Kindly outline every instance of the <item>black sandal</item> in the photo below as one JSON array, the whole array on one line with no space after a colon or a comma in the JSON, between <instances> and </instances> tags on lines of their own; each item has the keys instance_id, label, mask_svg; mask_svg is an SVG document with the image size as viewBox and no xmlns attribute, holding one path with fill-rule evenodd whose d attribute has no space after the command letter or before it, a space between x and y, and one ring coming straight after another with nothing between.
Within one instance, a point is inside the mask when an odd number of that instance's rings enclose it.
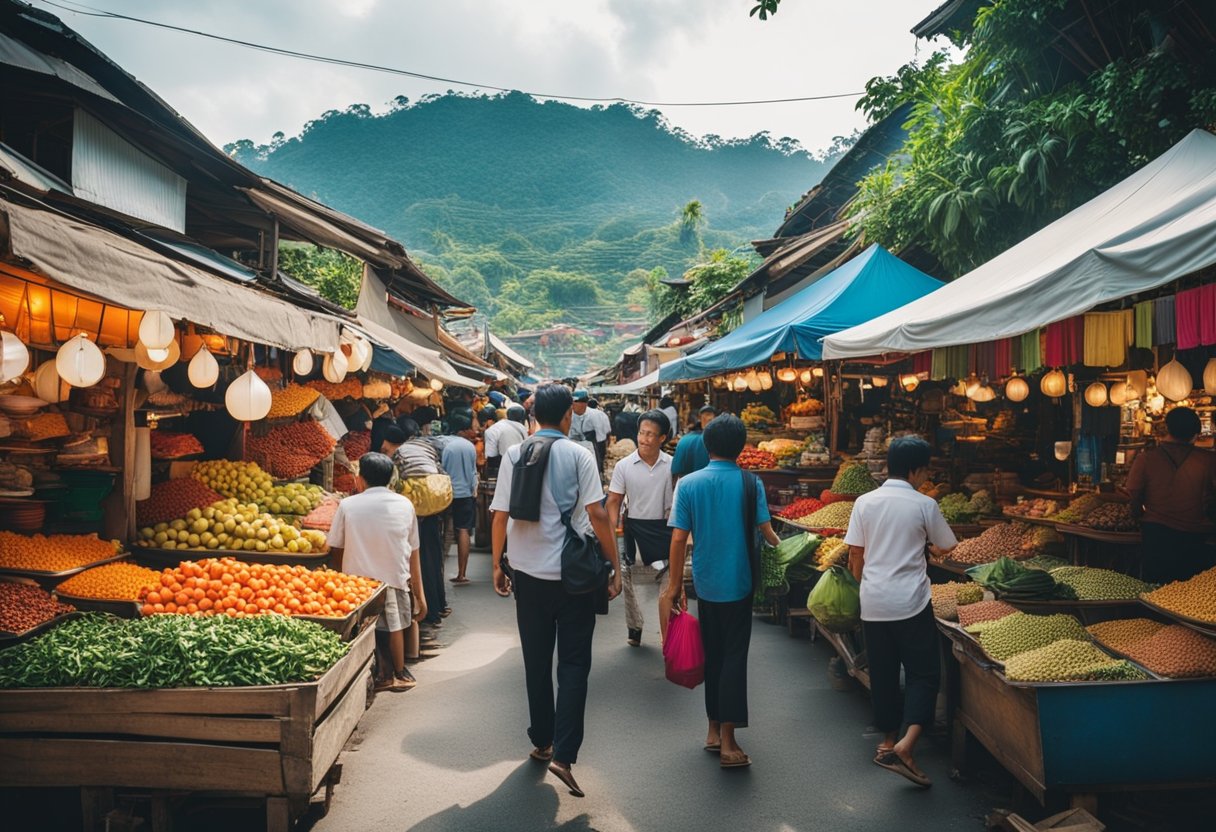
<instances>
[{"instance_id":1,"label":"black sandal","mask_svg":"<svg viewBox=\"0 0 1216 832\"><path fill-rule=\"evenodd\" d=\"M559 778L568 789L572 796L583 798L586 794L582 791L569 768L560 766L556 763L551 763L548 768L549 772Z\"/></svg>"}]
</instances>

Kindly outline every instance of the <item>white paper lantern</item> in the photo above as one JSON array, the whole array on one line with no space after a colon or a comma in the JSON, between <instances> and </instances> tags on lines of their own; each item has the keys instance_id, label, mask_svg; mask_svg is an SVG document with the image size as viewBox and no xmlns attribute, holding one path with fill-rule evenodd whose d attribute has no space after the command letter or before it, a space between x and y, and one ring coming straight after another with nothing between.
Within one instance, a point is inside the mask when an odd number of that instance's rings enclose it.
<instances>
[{"instance_id":1,"label":"white paper lantern","mask_svg":"<svg viewBox=\"0 0 1216 832\"><path fill-rule=\"evenodd\" d=\"M366 356L364 361L359 370L362 372L366 372L370 370L374 357L374 347L370 342L364 341L367 345Z\"/></svg>"},{"instance_id":2,"label":"white paper lantern","mask_svg":"<svg viewBox=\"0 0 1216 832\"><path fill-rule=\"evenodd\" d=\"M792 367L781 368L777 373L777 379L785 383L792 383L796 381L798 377L798 372Z\"/></svg>"},{"instance_id":3,"label":"white paper lantern","mask_svg":"<svg viewBox=\"0 0 1216 832\"><path fill-rule=\"evenodd\" d=\"M349 360L349 366L359 371L363 370L365 364L370 364L371 354L372 350L371 345L367 340L359 336L354 336L350 342L351 348L351 352Z\"/></svg>"},{"instance_id":4,"label":"white paper lantern","mask_svg":"<svg viewBox=\"0 0 1216 832\"><path fill-rule=\"evenodd\" d=\"M175 339L176 329L172 320L166 312L153 310L145 312L139 326L139 342L150 350L165 349Z\"/></svg>"},{"instance_id":5,"label":"white paper lantern","mask_svg":"<svg viewBox=\"0 0 1216 832\"><path fill-rule=\"evenodd\" d=\"M971 374L964 382L964 394L968 398L974 399L975 393L979 390L982 385L981 381L975 374Z\"/></svg>"},{"instance_id":6,"label":"white paper lantern","mask_svg":"<svg viewBox=\"0 0 1216 832\"><path fill-rule=\"evenodd\" d=\"M758 393L762 391L762 385L758 375L755 370L750 370L746 376L747 388L754 393Z\"/></svg>"},{"instance_id":7,"label":"white paper lantern","mask_svg":"<svg viewBox=\"0 0 1216 832\"><path fill-rule=\"evenodd\" d=\"M239 421L255 421L265 418L270 409L272 400L270 388L253 370L249 370L231 383L225 394L225 403L228 411L233 418Z\"/></svg>"},{"instance_id":8,"label":"white paper lantern","mask_svg":"<svg viewBox=\"0 0 1216 832\"><path fill-rule=\"evenodd\" d=\"M441 391L444 387L444 383L440 379L436 378L432 378L429 383L429 385L432 391L437 392Z\"/></svg>"},{"instance_id":9,"label":"white paper lantern","mask_svg":"<svg viewBox=\"0 0 1216 832\"><path fill-rule=\"evenodd\" d=\"M770 390L773 385L773 378L770 372L766 371L759 374L760 385L763 390Z\"/></svg>"},{"instance_id":10,"label":"white paper lantern","mask_svg":"<svg viewBox=\"0 0 1216 832\"><path fill-rule=\"evenodd\" d=\"M1128 402L1136 399L1135 390L1124 379L1111 383L1109 390L1109 400L1112 405L1117 406L1121 406Z\"/></svg>"},{"instance_id":11,"label":"white paper lantern","mask_svg":"<svg viewBox=\"0 0 1216 832\"><path fill-rule=\"evenodd\" d=\"M740 374L735 376L731 384L734 391L739 392L744 392L748 387L748 383L746 377L742 374Z\"/></svg>"},{"instance_id":12,"label":"white paper lantern","mask_svg":"<svg viewBox=\"0 0 1216 832\"><path fill-rule=\"evenodd\" d=\"M1026 380L1020 376L1014 376L1006 382L1004 393L1006 398L1010 401L1015 403L1024 401L1029 395L1030 389Z\"/></svg>"},{"instance_id":13,"label":"white paper lantern","mask_svg":"<svg viewBox=\"0 0 1216 832\"><path fill-rule=\"evenodd\" d=\"M1159 393L1172 401L1179 401L1188 397L1193 390L1193 380L1187 369L1174 358L1160 370L1157 376L1156 386Z\"/></svg>"},{"instance_id":14,"label":"white paper lantern","mask_svg":"<svg viewBox=\"0 0 1216 832\"><path fill-rule=\"evenodd\" d=\"M106 364L105 356L97 346L82 333L70 339L59 348L56 358L56 369L61 378L70 385L76 387L90 387L98 383L105 374Z\"/></svg>"},{"instance_id":15,"label":"white paper lantern","mask_svg":"<svg viewBox=\"0 0 1216 832\"><path fill-rule=\"evenodd\" d=\"M1206 365L1203 374L1203 384L1205 392L1210 395L1216 395L1216 358L1211 358Z\"/></svg>"},{"instance_id":16,"label":"white paper lantern","mask_svg":"<svg viewBox=\"0 0 1216 832\"><path fill-rule=\"evenodd\" d=\"M177 341L173 339L166 348L158 349L147 348L142 341L136 343L134 351L136 365L143 369L157 371L168 369L178 362L180 358L180 347Z\"/></svg>"},{"instance_id":17,"label":"white paper lantern","mask_svg":"<svg viewBox=\"0 0 1216 832\"><path fill-rule=\"evenodd\" d=\"M1095 381L1086 388L1084 395L1086 403L1093 407L1102 407L1108 402L1108 395L1106 386L1101 381Z\"/></svg>"},{"instance_id":18,"label":"white paper lantern","mask_svg":"<svg viewBox=\"0 0 1216 832\"><path fill-rule=\"evenodd\" d=\"M188 377L192 385L198 388L207 388L213 386L219 378L219 366L217 361L206 347L201 347L190 361L187 369Z\"/></svg>"},{"instance_id":19,"label":"white paper lantern","mask_svg":"<svg viewBox=\"0 0 1216 832\"><path fill-rule=\"evenodd\" d=\"M803 385L808 385L811 383L814 376L813 370L809 369L804 369L799 375L799 379Z\"/></svg>"},{"instance_id":20,"label":"white paper lantern","mask_svg":"<svg viewBox=\"0 0 1216 832\"><path fill-rule=\"evenodd\" d=\"M56 360L46 360L35 372L33 383L34 392L38 398L51 404L56 404L67 399L71 388L60 378L56 365Z\"/></svg>"},{"instance_id":21,"label":"white paper lantern","mask_svg":"<svg viewBox=\"0 0 1216 832\"><path fill-rule=\"evenodd\" d=\"M1064 373L1058 369L1054 369L1043 376L1040 384L1041 392L1045 395L1054 398L1062 397L1067 391L1067 379Z\"/></svg>"},{"instance_id":22,"label":"white paper lantern","mask_svg":"<svg viewBox=\"0 0 1216 832\"><path fill-rule=\"evenodd\" d=\"M970 397L972 400L978 403L991 402L996 398L996 394L993 388L987 384L983 384L976 389Z\"/></svg>"},{"instance_id":23,"label":"white paper lantern","mask_svg":"<svg viewBox=\"0 0 1216 832\"><path fill-rule=\"evenodd\" d=\"M307 350L302 350L296 354L293 360L292 367L296 375L301 376L305 376L311 373L314 367L314 360L312 352Z\"/></svg>"},{"instance_id":24,"label":"white paper lantern","mask_svg":"<svg viewBox=\"0 0 1216 832\"><path fill-rule=\"evenodd\" d=\"M29 365L29 353L24 343L14 333L3 330L0 334L0 382L5 382L23 374Z\"/></svg>"},{"instance_id":25,"label":"white paper lantern","mask_svg":"<svg viewBox=\"0 0 1216 832\"><path fill-rule=\"evenodd\" d=\"M334 384L338 384L342 382L347 372L348 366L348 358L342 350L338 349L333 353L327 354L323 362L323 375L326 380Z\"/></svg>"}]
</instances>

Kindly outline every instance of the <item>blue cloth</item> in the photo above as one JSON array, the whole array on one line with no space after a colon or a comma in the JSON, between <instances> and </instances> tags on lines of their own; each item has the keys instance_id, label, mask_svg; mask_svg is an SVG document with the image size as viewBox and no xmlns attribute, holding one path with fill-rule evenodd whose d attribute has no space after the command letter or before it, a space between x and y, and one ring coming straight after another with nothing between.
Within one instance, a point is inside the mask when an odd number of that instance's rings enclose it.
<instances>
[{"instance_id":1,"label":"blue cloth","mask_svg":"<svg viewBox=\"0 0 1216 832\"><path fill-rule=\"evenodd\" d=\"M865 322L911 302L941 287L942 282L908 265L875 243L853 259L699 351L682 359L662 365L659 377L662 382L702 378L770 362L776 352L794 353L803 360L820 360L822 356L821 338Z\"/></svg>"},{"instance_id":2,"label":"blue cloth","mask_svg":"<svg viewBox=\"0 0 1216 832\"><path fill-rule=\"evenodd\" d=\"M682 478L677 484L669 526L692 532L694 549L693 564L693 579L698 598L713 602L723 603L741 600L752 592L751 572L744 527L744 502L743 479L739 468L733 461L711 460L706 468ZM771 520L763 487L757 489L756 523L761 524Z\"/></svg>"},{"instance_id":3,"label":"blue cloth","mask_svg":"<svg viewBox=\"0 0 1216 832\"><path fill-rule=\"evenodd\" d=\"M680 439L675 450L672 463L672 473L676 476L685 476L705 468L710 462L709 455L701 432L697 431L686 434Z\"/></svg>"},{"instance_id":4,"label":"blue cloth","mask_svg":"<svg viewBox=\"0 0 1216 832\"><path fill-rule=\"evenodd\" d=\"M451 479L454 499L470 497L474 496L476 483L476 447L468 440L459 436L452 436L447 439L442 451L441 461L444 469Z\"/></svg>"}]
</instances>

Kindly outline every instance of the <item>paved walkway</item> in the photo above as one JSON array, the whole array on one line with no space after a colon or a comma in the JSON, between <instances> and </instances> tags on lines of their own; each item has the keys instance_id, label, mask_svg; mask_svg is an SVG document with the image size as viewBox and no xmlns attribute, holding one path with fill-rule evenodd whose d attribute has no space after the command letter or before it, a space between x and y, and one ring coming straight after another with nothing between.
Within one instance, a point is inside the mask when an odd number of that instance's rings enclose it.
<instances>
[{"instance_id":1,"label":"paved walkway","mask_svg":"<svg viewBox=\"0 0 1216 832\"><path fill-rule=\"evenodd\" d=\"M788 636L786 629L755 621L750 664L751 728L740 732L740 743L754 758L750 770L721 771L715 757L701 750L705 729L702 691L681 689L665 680L655 621L649 621L642 648L627 647L621 599L597 623L585 742L575 771L588 797L573 798L540 764L529 761L523 675L511 600L497 597L489 586L489 556L473 554L470 585L449 591L455 612L442 629L443 655L414 667L420 685L408 693L378 695L343 756L344 774L329 814L314 825L315 832L491 830L666 831L717 829L756 832L899 830L905 832L983 829L982 816L995 804L982 788L951 782L946 744L941 738L925 744L920 763L937 784L925 792L870 764L876 737L868 733L869 703L863 693L833 691L826 671L831 648Z\"/></svg>"}]
</instances>

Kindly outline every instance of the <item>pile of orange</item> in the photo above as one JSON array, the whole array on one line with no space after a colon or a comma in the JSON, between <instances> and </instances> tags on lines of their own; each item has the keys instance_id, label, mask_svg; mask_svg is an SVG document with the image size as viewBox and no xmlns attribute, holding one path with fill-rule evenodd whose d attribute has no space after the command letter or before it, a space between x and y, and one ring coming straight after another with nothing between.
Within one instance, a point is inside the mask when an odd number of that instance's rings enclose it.
<instances>
[{"instance_id":1,"label":"pile of orange","mask_svg":"<svg viewBox=\"0 0 1216 832\"><path fill-rule=\"evenodd\" d=\"M380 584L375 580L325 569L313 571L301 566L244 563L231 558L217 558L183 562L162 572L158 582L144 587L139 596L143 616L161 613L196 614L225 614L233 618L269 613L331 617L344 617L370 598Z\"/></svg>"},{"instance_id":2,"label":"pile of orange","mask_svg":"<svg viewBox=\"0 0 1216 832\"><path fill-rule=\"evenodd\" d=\"M117 541L106 541L90 535L64 535L58 534L47 536L39 534L28 536L0 530L0 568L53 572L62 572L112 557L123 548Z\"/></svg>"}]
</instances>

